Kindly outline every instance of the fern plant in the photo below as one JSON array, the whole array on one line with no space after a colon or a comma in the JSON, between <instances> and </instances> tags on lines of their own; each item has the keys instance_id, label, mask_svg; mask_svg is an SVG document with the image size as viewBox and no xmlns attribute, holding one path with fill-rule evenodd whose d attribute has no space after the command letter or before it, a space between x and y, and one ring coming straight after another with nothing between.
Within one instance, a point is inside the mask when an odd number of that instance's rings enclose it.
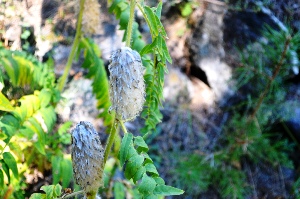
<instances>
[{"instance_id":1,"label":"fern plant","mask_svg":"<svg viewBox=\"0 0 300 199\"><path fill-rule=\"evenodd\" d=\"M8 193L10 185L18 186L18 179L23 178L20 174L25 172L25 170L33 162L37 163L29 154L33 155L39 153L46 156L45 146L47 145L46 139L46 135L51 133L56 120L56 115L54 109L56 104L60 98L59 93L55 87L55 76L50 66L41 63L31 56L21 52L12 52L0 46L1 66L1 83L2 87L1 96L1 117L0 121L1 131L0 150L2 166L0 172L0 186L2 187L0 194ZM15 196L20 194L21 190L16 190ZM21 155L24 152L25 157ZM20 164L19 168L16 164ZM41 160L41 163L45 162Z\"/></svg>"}]
</instances>

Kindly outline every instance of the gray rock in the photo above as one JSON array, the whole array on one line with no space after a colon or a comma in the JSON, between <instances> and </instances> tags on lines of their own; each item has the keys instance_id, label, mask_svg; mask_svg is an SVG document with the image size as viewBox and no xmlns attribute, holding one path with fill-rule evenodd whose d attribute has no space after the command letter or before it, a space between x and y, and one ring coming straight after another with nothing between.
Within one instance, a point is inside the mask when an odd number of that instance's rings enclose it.
<instances>
[{"instance_id":1,"label":"gray rock","mask_svg":"<svg viewBox=\"0 0 300 199\"><path fill-rule=\"evenodd\" d=\"M214 101L218 101L222 103L224 100L225 95L232 94L231 85L228 83L232 76L231 67L226 64L223 60L225 56L225 52L223 44L223 20L227 7L220 5L209 4L205 13L203 20L198 23L191 39L189 42L191 46L192 54L192 58L195 65L205 72L207 79L208 84L211 88L214 94Z\"/></svg>"},{"instance_id":2,"label":"gray rock","mask_svg":"<svg viewBox=\"0 0 300 199\"><path fill-rule=\"evenodd\" d=\"M63 122L67 121L71 121L74 123L78 123L81 121L89 121L93 123L96 128L103 123L96 119L99 113L98 109L96 108L97 102L92 92L92 81L90 80L81 78L77 80L73 80L69 83L68 83L67 87L62 94L62 98L56 108L56 111Z\"/></svg>"}]
</instances>

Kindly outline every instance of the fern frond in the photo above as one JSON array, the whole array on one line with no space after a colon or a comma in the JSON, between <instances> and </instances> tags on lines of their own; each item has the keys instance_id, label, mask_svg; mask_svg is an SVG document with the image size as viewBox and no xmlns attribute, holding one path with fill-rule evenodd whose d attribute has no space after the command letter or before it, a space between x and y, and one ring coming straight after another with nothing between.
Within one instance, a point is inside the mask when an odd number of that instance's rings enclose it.
<instances>
[{"instance_id":1,"label":"fern frond","mask_svg":"<svg viewBox=\"0 0 300 199\"><path fill-rule=\"evenodd\" d=\"M109 99L109 85L107 76L103 62L101 58L100 59L101 53L101 52L97 45L90 39L86 38L82 38L80 42L78 50L84 50L84 57L85 59L83 63L82 67L88 69L88 74L85 76L88 78L93 79L93 93L94 93L97 100L97 107L101 112L98 116L104 119L104 124L110 128L113 122L113 115L112 115L108 112L109 106L110 108L111 103Z\"/></svg>"},{"instance_id":2,"label":"fern frond","mask_svg":"<svg viewBox=\"0 0 300 199\"><path fill-rule=\"evenodd\" d=\"M0 66L2 66L6 73L6 77L4 74L2 79L9 81L13 87L19 87L28 89L28 86L31 91L42 89L40 88L45 88L54 89L55 85L55 75L52 67L49 66L40 62L34 57L23 52L19 52L17 51L13 52L0 47ZM8 87L8 85L5 86Z\"/></svg>"},{"instance_id":3,"label":"fern frond","mask_svg":"<svg viewBox=\"0 0 300 199\"><path fill-rule=\"evenodd\" d=\"M56 121L56 116L55 111L53 106L49 105L51 101L51 95L50 90L44 89L41 91L35 91L35 93L31 95L25 95L18 101L22 104L20 106L15 108L15 110L3 116L0 121L0 126L3 132L6 134L7 138L4 142L9 143L10 139L14 136L26 138L28 140L34 140L36 135L38 139L33 144L40 153L45 154L45 133L51 132Z\"/></svg>"}]
</instances>

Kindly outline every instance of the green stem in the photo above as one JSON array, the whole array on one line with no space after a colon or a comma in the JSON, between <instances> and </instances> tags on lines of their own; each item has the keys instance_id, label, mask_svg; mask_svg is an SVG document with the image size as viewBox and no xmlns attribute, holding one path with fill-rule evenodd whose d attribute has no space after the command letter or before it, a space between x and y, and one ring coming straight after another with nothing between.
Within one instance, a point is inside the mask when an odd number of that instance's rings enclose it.
<instances>
[{"instance_id":1,"label":"green stem","mask_svg":"<svg viewBox=\"0 0 300 199\"><path fill-rule=\"evenodd\" d=\"M129 47L131 46L132 31L133 27L134 18L134 14L136 2L136 0L130 0L130 13L127 29L126 42L126 46Z\"/></svg>"},{"instance_id":2,"label":"green stem","mask_svg":"<svg viewBox=\"0 0 300 199\"><path fill-rule=\"evenodd\" d=\"M72 47L70 54L68 58L66 66L63 74L59 80L58 87L59 91L62 92L67 80L68 75L71 68L74 57L79 43L81 35L82 17L83 16L84 4L85 0L80 0L80 10L78 16L77 26L76 29L76 33Z\"/></svg>"},{"instance_id":3,"label":"green stem","mask_svg":"<svg viewBox=\"0 0 300 199\"><path fill-rule=\"evenodd\" d=\"M118 126L118 120L115 118L112 126L111 129L107 143L105 148L103 165L105 165L106 161L107 161L108 157L109 154L114 141Z\"/></svg>"},{"instance_id":4,"label":"green stem","mask_svg":"<svg viewBox=\"0 0 300 199\"><path fill-rule=\"evenodd\" d=\"M123 122L124 121L119 121L121 127L125 135L126 134L128 133L126 128Z\"/></svg>"}]
</instances>

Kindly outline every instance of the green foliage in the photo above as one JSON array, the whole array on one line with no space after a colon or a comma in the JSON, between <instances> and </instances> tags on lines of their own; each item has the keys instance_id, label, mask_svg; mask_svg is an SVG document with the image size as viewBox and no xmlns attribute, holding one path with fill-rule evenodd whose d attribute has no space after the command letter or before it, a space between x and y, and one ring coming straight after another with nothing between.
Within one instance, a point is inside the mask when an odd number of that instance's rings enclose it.
<instances>
[{"instance_id":1,"label":"green foliage","mask_svg":"<svg viewBox=\"0 0 300 199\"><path fill-rule=\"evenodd\" d=\"M184 192L182 190L169 186L167 186L162 178L160 178L156 168L152 160L147 153L148 147L143 138L139 136L135 137L130 133L126 133L123 137L119 154L120 165L124 165L126 162L125 171L125 176L128 180L132 179L135 184L140 180L142 181L138 185L138 189L141 198L156 198L160 196L173 195L180 195Z\"/></svg>"},{"instance_id":2,"label":"green foliage","mask_svg":"<svg viewBox=\"0 0 300 199\"><path fill-rule=\"evenodd\" d=\"M152 43L145 46L140 53L142 56L152 52L154 61L148 60L150 59L145 59L146 65L146 72L144 77L147 85L146 92L146 98L145 107L141 115L145 120L145 125L141 132L145 134L151 132L162 119L162 115L158 107L162 105L164 78L164 73L168 71L166 66L166 62L172 63L172 61L167 48L165 40L167 36L163 26L160 20L162 5L160 2L156 8L150 8L147 6L139 6L150 29L151 34L152 38Z\"/></svg>"},{"instance_id":3,"label":"green foliage","mask_svg":"<svg viewBox=\"0 0 300 199\"><path fill-rule=\"evenodd\" d=\"M52 67L47 65L40 62L34 57L23 52L14 51L16 52L12 53L11 51L7 50L0 46L0 56L1 58L0 63L2 67L2 70L6 70L4 74L1 74L2 78L2 82L4 81L5 86L1 92L4 93L10 98L14 98L19 96L12 96L16 92L20 92L22 87L24 93L31 93L35 90L40 90L44 88L50 89L53 94L53 102L57 102L59 99L59 94L55 87L55 75Z\"/></svg>"},{"instance_id":4,"label":"green foliage","mask_svg":"<svg viewBox=\"0 0 300 199\"><path fill-rule=\"evenodd\" d=\"M78 49L78 54L82 49L84 52L84 61L82 65L82 67L88 69L88 73L86 77L93 80L93 93L94 93L97 100L97 108L102 111L99 116L100 117L104 118L104 124L107 126L111 126L113 121L113 115L109 114L108 110L111 104L109 98L109 87L108 80L104 65L102 59L100 58L101 54L100 50L96 44L90 39L86 38L81 38L80 43Z\"/></svg>"},{"instance_id":5,"label":"green foliage","mask_svg":"<svg viewBox=\"0 0 300 199\"><path fill-rule=\"evenodd\" d=\"M1 84L3 88L1 92L1 102L0 125L1 129L0 144L0 157L1 165L0 174L0 185L3 189L0 192L0 197L6 192L9 185L13 185L15 190L13 194L16 198L22 196L22 182L19 178L23 178L24 169L29 168L33 165L39 165L38 169L44 169L47 160L50 161L49 157L53 152L46 150L49 146L53 146L52 150L62 154L61 147L57 142L63 140L65 133L58 133L57 140L51 139L52 131L56 122L55 106L60 98L59 92L56 88L55 80L55 75L52 67L46 64L43 64L34 57L23 52L13 52L0 47L0 52ZM70 174L70 172L65 173Z\"/></svg>"},{"instance_id":6,"label":"green foliage","mask_svg":"<svg viewBox=\"0 0 300 199\"><path fill-rule=\"evenodd\" d=\"M53 199L59 197L61 195L62 187L58 184L55 185L43 186L42 185L41 190L45 192L44 194L42 193L35 193L31 195L30 199Z\"/></svg>"},{"instance_id":7,"label":"green foliage","mask_svg":"<svg viewBox=\"0 0 300 199\"><path fill-rule=\"evenodd\" d=\"M180 178L177 182L179 187L183 188L188 194L196 197L199 194L204 191L206 191L211 183L212 169L213 169L205 158L206 157L194 154L183 154L178 156L178 154L173 154L172 157L173 157L178 161L178 165L173 173Z\"/></svg>"},{"instance_id":8,"label":"green foliage","mask_svg":"<svg viewBox=\"0 0 300 199\"><path fill-rule=\"evenodd\" d=\"M12 111L14 110L13 107L8 99L1 93L0 94L0 101L1 105L0 110L10 112L8 111Z\"/></svg>"},{"instance_id":9,"label":"green foliage","mask_svg":"<svg viewBox=\"0 0 300 199\"><path fill-rule=\"evenodd\" d=\"M63 156L58 156L52 155L51 158L52 171L53 179L53 184L58 184L56 183L62 182L62 186L63 188L67 188L69 186L72 179L73 172L72 163L71 159Z\"/></svg>"}]
</instances>

